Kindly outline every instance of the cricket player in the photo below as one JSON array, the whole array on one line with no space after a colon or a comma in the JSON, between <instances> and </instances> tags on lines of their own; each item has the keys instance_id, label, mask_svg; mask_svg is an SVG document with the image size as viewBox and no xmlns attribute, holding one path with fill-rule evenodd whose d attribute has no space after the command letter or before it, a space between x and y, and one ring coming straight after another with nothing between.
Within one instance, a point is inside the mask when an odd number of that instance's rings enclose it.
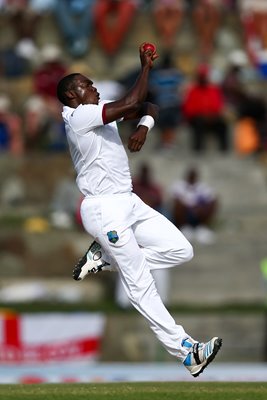
<instances>
[{"instance_id":1,"label":"cricket player","mask_svg":"<svg viewBox=\"0 0 267 400\"><path fill-rule=\"evenodd\" d=\"M193 256L192 246L179 230L165 217L144 203L132 190L132 182L127 155L118 132L117 122L132 119L138 119L137 128L130 136L128 142L128 149L132 152L140 151L146 140L147 135L153 126L158 114L158 107L151 103L146 102L149 74L157 55L156 51L146 50L144 42L139 48L141 66L139 75L133 87L120 99L112 102L100 100L100 96L91 79L78 73L71 74L62 78L58 84L57 92L58 98L64 105L62 114L65 126L71 156L77 175L77 185L84 197L81 207L81 217L85 229L95 240L73 270L73 278L80 281L89 273L112 268L116 268L131 303L147 320L151 329L168 352L182 362L192 376L197 377L214 358L221 346L222 340L216 336L206 343L200 343L192 338L181 325L177 324L164 305L158 293L151 273L153 269L169 268L191 260Z\"/></svg>"}]
</instances>

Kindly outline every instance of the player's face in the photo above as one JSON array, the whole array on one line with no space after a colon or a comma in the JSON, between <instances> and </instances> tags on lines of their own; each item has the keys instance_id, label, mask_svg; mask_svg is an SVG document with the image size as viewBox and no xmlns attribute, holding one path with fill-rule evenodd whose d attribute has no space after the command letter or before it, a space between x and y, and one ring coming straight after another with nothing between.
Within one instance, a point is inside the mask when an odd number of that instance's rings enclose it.
<instances>
[{"instance_id":1,"label":"player's face","mask_svg":"<svg viewBox=\"0 0 267 400\"><path fill-rule=\"evenodd\" d=\"M77 98L80 102L80 104L98 104L99 102L100 96L97 90L93 85L93 82L88 78L82 75L81 75L75 79L75 90L77 97Z\"/></svg>"}]
</instances>

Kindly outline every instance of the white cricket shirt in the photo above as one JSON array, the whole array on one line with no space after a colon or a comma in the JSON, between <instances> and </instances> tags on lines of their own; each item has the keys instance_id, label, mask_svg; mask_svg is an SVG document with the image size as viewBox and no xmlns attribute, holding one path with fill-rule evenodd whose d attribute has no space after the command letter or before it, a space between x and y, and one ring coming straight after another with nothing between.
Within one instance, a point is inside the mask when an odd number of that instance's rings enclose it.
<instances>
[{"instance_id":1,"label":"white cricket shirt","mask_svg":"<svg viewBox=\"0 0 267 400\"><path fill-rule=\"evenodd\" d=\"M80 105L76 109L65 106L64 105L62 115L65 125L67 138L72 159L77 175L76 181L80 191L85 196L99 196L103 195L124 193L132 191L132 182L127 155L118 132L117 123L114 122L104 125L102 115L103 107L106 102L100 102L99 105L90 104Z\"/></svg>"}]
</instances>

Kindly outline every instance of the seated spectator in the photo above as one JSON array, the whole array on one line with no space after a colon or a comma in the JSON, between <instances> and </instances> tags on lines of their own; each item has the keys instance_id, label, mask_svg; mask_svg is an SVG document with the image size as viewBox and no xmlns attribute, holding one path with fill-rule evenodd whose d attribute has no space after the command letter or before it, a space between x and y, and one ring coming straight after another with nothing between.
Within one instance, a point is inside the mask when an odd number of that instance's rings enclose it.
<instances>
[{"instance_id":1,"label":"seated spectator","mask_svg":"<svg viewBox=\"0 0 267 400\"><path fill-rule=\"evenodd\" d=\"M58 0L29 0L31 10L38 14L51 13L53 10L57 1Z\"/></svg>"},{"instance_id":2,"label":"seated spectator","mask_svg":"<svg viewBox=\"0 0 267 400\"><path fill-rule=\"evenodd\" d=\"M4 94L0 94L0 153L5 153L17 156L21 155L23 153L24 147L22 129L22 123L21 119L15 112L11 111L11 102L8 96Z\"/></svg>"},{"instance_id":3,"label":"seated spectator","mask_svg":"<svg viewBox=\"0 0 267 400\"><path fill-rule=\"evenodd\" d=\"M39 29L43 16L44 12L51 11L56 1L57 0L13 0L11 1L7 1L6 8L6 14L15 34L15 39L18 46L20 46L20 42L27 42L30 47L37 53L37 38Z\"/></svg>"},{"instance_id":4,"label":"seated spectator","mask_svg":"<svg viewBox=\"0 0 267 400\"><path fill-rule=\"evenodd\" d=\"M30 4L30 0L16 0L11 2L10 1L7 9L9 18L12 26L15 32L17 41L26 38L30 39L35 43L36 33L39 22L39 15L34 12L31 8Z\"/></svg>"},{"instance_id":5,"label":"seated spectator","mask_svg":"<svg viewBox=\"0 0 267 400\"><path fill-rule=\"evenodd\" d=\"M135 0L98 0L95 5L94 13L95 23L95 32L101 46L108 56L112 57L116 55L124 41L133 23L139 5L139 1Z\"/></svg>"},{"instance_id":6,"label":"seated spectator","mask_svg":"<svg viewBox=\"0 0 267 400\"><path fill-rule=\"evenodd\" d=\"M235 149L238 153L243 155L248 154L255 154L265 152L267 151L267 110L265 98L259 94L256 95L243 90L239 94L239 104L237 110L237 117L234 126L234 139Z\"/></svg>"},{"instance_id":7,"label":"seated spectator","mask_svg":"<svg viewBox=\"0 0 267 400\"><path fill-rule=\"evenodd\" d=\"M26 76L30 74L32 61L37 53L35 47L32 47L32 44L26 40L22 40L15 47L11 46L11 47L8 46L0 50L0 75L5 79L12 79L21 78Z\"/></svg>"},{"instance_id":8,"label":"seated spectator","mask_svg":"<svg viewBox=\"0 0 267 400\"><path fill-rule=\"evenodd\" d=\"M63 229L67 229L74 228L78 224L77 217L77 210L81 200L81 194L77 188L73 175L73 170L71 169L68 174L59 181L56 186L51 200L50 209L50 220L53 227Z\"/></svg>"},{"instance_id":9,"label":"seated spectator","mask_svg":"<svg viewBox=\"0 0 267 400\"><path fill-rule=\"evenodd\" d=\"M20 1L7 1L3 6L4 14L2 18L3 26L1 26L1 31L3 42L1 39L0 60L0 73L5 78L11 79L23 77L32 72L31 68L38 56L38 49L35 43L35 24L31 22L31 18L34 18L34 14L29 11L28 1ZM12 35L12 27L14 31L14 35ZM7 29L10 29L10 33Z\"/></svg>"},{"instance_id":10,"label":"seated spectator","mask_svg":"<svg viewBox=\"0 0 267 400\"><path fill-rule=\"evenodd\" d=\"M223 78L222 85L224 96L227 106L234 117L236 116L240 101L240 93L243 89L246 83L246 73L248 66L248 58L246 54L242 49L236 49L229 53L228 60L228 64Z\"/></svg>"},{"instance_id":11,"label":"seated spectator","mask_svg":"<svg viewBox=\"0 0 267 400\"><path fill-rule=\"evenodd\" d=\"M48 100L56 100L56 90L58 81L65 75L67 71L67 67L65 62L63 59L61 50L56 44L49 43L44 45L40 53L40 64L35 70L33 74L33 80L34 92L39 95Z\"/></svg>"},{"instance_id":12,"label":"seated spectator","mask_svg":"<svg viewBox=\"0 0 267 400\"><path fill-rule=\"evenodd\" d=\"M163 213L163 191L160 185L153 180L151 168L148 164L144 162L139 166L139 170L137 175L133 179L133 192L137 194L143 201L151 207L160 212Z\"/></svg>"},{"instance_id":13,"label":"seated spectator","mask_svg":"<svg viewBox=\"0 0 267 400\"><path fill-rule=\"evenodd\" d=\"M226 118L224 114L225 110L225 105L223 92L220 86L210 82L209 77L209 70L207 66L201 65L197 71L195 83L185 90L184 95L183 111L185 119L189 125L192 136L192 149L197 152L202 152L205 147L208 134L212 133L218 143L219 150L223 152L227 151L229 149L228 126Z\"/></svg>"},{"instance_id":14,"label":"seated spectator","mask_svg":"<svg viewBox=\"0 0 267 400\"><path fill-rule=\"evenodd\" d=\"M93 29L93 8L97 0L59 0L56 1L54 10L56 19L59 25L67 50L72 57L77 58L84 57L88 49L90 39Z\"/></svg>"},{"instance_id":15,"label":"seated spectator","mask_svg":"<svg viewBox=\"0 0 267 400\"><path fill-rule=\"evenodd\" d=\"M244 38L246 50L251 62L256 65L258 62L258 53L262 50L267 49L267 4L266 0L238 0L238 12L240 16L243 28Z\"/></svg>"},{"instance_id":16,"label":"seated spectator","mask_svg":"<svg viewBox=\"0 0 267 400\"><path fill-rule=\"evenodd\" d=\"M38 150L42 149L43 147L42 141L44 128L46 124L47 116L46 107L45 103L40 96L33 96L29 97L25 103L23 111L24 115L25 144L27 151Z\"/></svg>"},{"instance_id":17,"label":"seated spectator","mask_svg":"<svg viewBox=\"0 0 267 400\"><path fill-rule=\"evenodd\" d=\"M172 221L184 234L189 240L196 240L203 244L209 244L214 242L215 236L211 229L211 226L214 221L218 207L218 199L214 192L210 187L200 180L199 173L196 167L191 167L186 171L184 179L182 179L172 184L169 191L172 205Z\"/></svg>"},{"instance_id":18,"label":"seated spectator","mask_svg":"<svg viewBox=\"0 0 267 400\"><path fill-rule=\"evenodd\" d=\"M158 105L160 109L159 118L157 122L157 126L160 131L160 139L159 148L164 151L173 149L175 144L177 129L181 119L181 87L184 82L184 76L174 65L171 54L168 52L163 55L161 63L151 71L149 86L149 90L153 100L152 101Z\"/></svg>"},{"instance_id":19,"label":"seated spectator","mask_svg":"<svg viewBox=\"0 0 267 400\"><path fill-rule=\"evenodd\" d=\"M222 9L221 11L223 0L196 0L193 10L193 18L194 26L196 30L197 39L199 43L200 55L204 57L208 58L213 50L221 19Z\"/></svg>"},{"instance_id":20,"label":"seated spectator","mask_svg":"<svg viewBox=\"0 0 267 400\"><path fill-rule=\"evenodd\" d=\"M57 83L68 70L62 57L60 49L56 45L48 44L41 49L41 64L35 70L33 74L33 96L26 101L25 110L25 125L27 145L28 150L38 149L42 149L50 151L59 151L67 149L64 126L61 116L61 106L57 99L56 94Z\"/></svg>"},{"instance_id":21,"label":"seated spectator","mask_svg":"<svg viewBox=\"0 0 267 400\"><path fill-rule=\"evenodd\" d=\"M163 45L167 49L171 49L171 47L175 45L175 41L177 37L177 33L181 26L184 15L185 4L184 0L154 0L153 5L153 13L156 27Z\"/></svg>"},{"instance_id":22,"label":"seated spectator","mask_svg":"<svg viewBox=\"0 0 267 400\"><path fill-rule=\"evenodd\" d=\"M60 117L60 112L58 107L53 111L51 111L51 107L52 103L48 103L40 96L33 95L25 102L24 114L25 143L27 151L34 151L59 152L65 151L67 148L66 136L64 126Z\"/></svg>"}]
</instances>

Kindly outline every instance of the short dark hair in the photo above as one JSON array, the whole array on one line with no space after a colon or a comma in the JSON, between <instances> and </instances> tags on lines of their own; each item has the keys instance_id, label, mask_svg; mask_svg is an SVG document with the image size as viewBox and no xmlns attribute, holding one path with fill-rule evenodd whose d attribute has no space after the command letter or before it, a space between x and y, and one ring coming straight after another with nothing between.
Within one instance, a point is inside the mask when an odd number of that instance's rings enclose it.
<instances>
[{"instance_id":1,"label":"short dark hair","mask_svg":"<svg viewBox=\"0 0 267 400\"><path fill-rule=\"evenodd\" d=\"M66 95L66 93L67 91L72 89L73 87L73 83L78 75L81 75L78 73L73 73L63 77L58 83L57 88L57 97L59 101L65 105L68 105L68 98Z\"/></svg>"}]
</instances>

